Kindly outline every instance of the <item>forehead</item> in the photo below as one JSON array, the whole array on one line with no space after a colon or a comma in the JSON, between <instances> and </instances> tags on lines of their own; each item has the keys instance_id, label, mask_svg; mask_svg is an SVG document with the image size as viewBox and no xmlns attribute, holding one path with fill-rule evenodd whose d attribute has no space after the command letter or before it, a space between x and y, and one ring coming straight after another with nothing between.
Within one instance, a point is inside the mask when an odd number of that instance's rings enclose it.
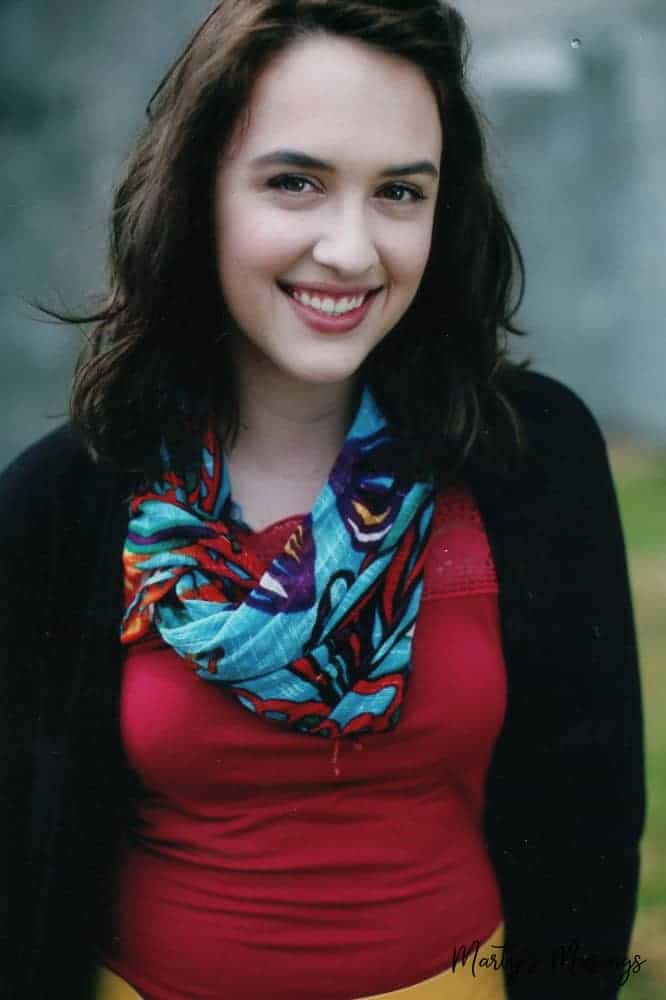
<instances>
[{"instance_id":1,"label":"forehead","mask_svg":"<svg viewBox=\"0 0 666 1000\"><path fill-rule=\"evenodd\" d=\"M442 146L442 135L438 108L433 90L421 69L405 59L389 54L358 41L330 35L322 35L295 42L273 59L256 80L245 114L241 118L232 141L233 156L245 160L266 153L269 148L295 147L336 163L352 159L374 169L384 164L424 158L439 162Z\"/></svg>"}]
</instances>

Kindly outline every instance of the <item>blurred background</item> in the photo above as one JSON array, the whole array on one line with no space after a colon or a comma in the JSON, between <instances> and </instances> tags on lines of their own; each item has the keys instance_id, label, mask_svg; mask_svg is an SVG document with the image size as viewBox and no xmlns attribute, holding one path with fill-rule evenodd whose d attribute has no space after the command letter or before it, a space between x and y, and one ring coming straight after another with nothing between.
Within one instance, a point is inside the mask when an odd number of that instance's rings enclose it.
<instances>
[{"instance_id":1,"label":"blurred background","mask_svg":"<svg viewBox=\"0 0 666 1000\"><path fill-rule=\"evenodd\" d=\"M474 39L469 75L488 120L489 149L495 175L526 256L528 281L520 322L530 335L514 344L515 357L530 356L535 368L563 379L587 401L606 432L623 515L641 646L650 782L649 822L643 850L642 892L633 949L648 961L621 992L626 1000L655 1000L666 996L666 730L666 684L659 673L666 649L666 346L663 248L666 244L666 2L658 0L458 0ZM113 189L150 94L187 36L213 4L207 0L0 0L0 220L0 469L32 441L62 421L79 333L44 321L26 302L36 297L55 308L84 308L104 286L107 222Z\"/></svg>"}]
</instances>

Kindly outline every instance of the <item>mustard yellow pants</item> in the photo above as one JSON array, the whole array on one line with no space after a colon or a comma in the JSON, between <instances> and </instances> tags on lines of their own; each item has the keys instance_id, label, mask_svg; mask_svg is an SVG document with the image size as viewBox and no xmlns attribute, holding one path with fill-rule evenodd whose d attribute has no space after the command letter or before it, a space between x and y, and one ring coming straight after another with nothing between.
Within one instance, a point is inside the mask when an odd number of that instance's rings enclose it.
<instances>
[{"instance_id":1,"label":"mustard yellow pants","mask_svg":"<svg viewBox=\"0 0 666 1000\"><path fill-rule=\"evenodd\" d=\"M506 1000L503 971L498 966L501 959L500 947L504 942L503 926L501 923L491 937L477 948L467 949L467 957L464 963L462 954L458 964L433 977L408 987L370 997L364 997L359 1000L432 1000ZM98 977L95 1000L142 1000L141 996L124 980L107 968L100 967Z\"/></svg>"}]
</instances>

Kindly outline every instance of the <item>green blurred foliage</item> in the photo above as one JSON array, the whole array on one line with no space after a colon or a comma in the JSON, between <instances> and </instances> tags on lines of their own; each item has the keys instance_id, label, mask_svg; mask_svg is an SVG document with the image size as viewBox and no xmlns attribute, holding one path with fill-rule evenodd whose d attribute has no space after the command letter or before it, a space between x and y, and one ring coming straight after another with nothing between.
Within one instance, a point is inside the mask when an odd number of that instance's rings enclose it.
<instances>
[{"instance_id":1,"label":"green blurred foliage","mask_svg":"<svg viewBox=\"0 0 666 1000\"><path fill-rule=\"evenodd\" d=\"M618 443L610 449L627 546L640 651L645 723L648 794L648 816L642 848L642 871L638 913L631 950L647 960L640 973L631 977L621 995L623 1000L662 1000L666 995L666 766L666 686L662 668L666 657L666 454Z\"/></svg>"}]
</instances>

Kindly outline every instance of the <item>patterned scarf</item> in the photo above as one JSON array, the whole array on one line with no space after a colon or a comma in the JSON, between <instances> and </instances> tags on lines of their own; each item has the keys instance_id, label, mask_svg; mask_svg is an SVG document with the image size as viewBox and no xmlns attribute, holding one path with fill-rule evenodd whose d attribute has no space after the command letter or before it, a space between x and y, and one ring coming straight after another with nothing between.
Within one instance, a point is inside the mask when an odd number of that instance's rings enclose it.
<instances>
[{"instance_id":1,"label":"patterned scarf","mask_svg":"<svg viewBox=\"0 0 666 1000\"><path fill-rule=\"evenodd\" d=\"M224 686L247 710L298 731L336 738L391 731L398 722L410 674L412 638L423 586L423 568L434 508L433 484L408 481L399 464L399 445L366 386L348 436L313 507L289 537L283 549L267 567L235 537L230 481L218 436L211 426L204 439L200 467L181 479L170 468L169 455L163 447L164 475L146 494L132 497L129 529L124 552L126 609L121 628L121 641L135 644L155 629L200 678Z\"/></svg>"}]
</instances>

